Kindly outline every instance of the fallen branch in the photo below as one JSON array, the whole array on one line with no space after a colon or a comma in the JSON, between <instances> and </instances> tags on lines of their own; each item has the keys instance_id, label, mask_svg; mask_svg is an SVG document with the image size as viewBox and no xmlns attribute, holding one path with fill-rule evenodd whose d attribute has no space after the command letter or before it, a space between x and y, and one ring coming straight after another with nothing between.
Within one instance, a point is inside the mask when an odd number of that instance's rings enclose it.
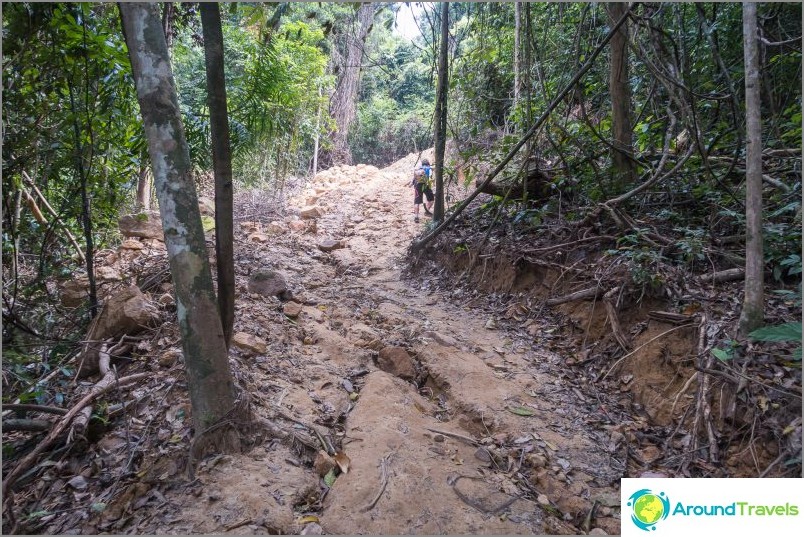
<instances>
[{"instance_id":1,"label":"fallen branch","mask_svg":"<svg viewBox=\"0 0 804 537\"><path fill-rule=\"evenodd\" d=\"M694 424L692 428L693 445L690 451L693 455L698 449L705 447L698 441L698 432L701 427L705 428L708 437L709 457L709 462L718 462L719 458L717 442L717 437L711 417L711 406L709 402L709 395L711 384L711 375L698 370L698 388ZM707 345L706 315L702 315L699 327L698 358L700 368L711 369L715 359L710 350L711 346Z\"/></svg>"},{"instance_id":2,"label":"fallen branch","mask_svg":"<svg viewBox=\"0 0 804 537\"><path fill-rule=\"evenodd\" d=\"M651 311L647 314L649 318L658 321L675 325L691 323L694 317L690 315L661 311Z\"/></svg>"},{"instance_id":3,"label":"fallen branch","mask_svg":"<svg viewBox=\"0 0 804 537\"><path fill-rule=\"evenodd\" d=\"M732 268L699 276L698 279L701 283L706 283L710 282L715 283L719 283L742 280L745 276L745 268Z\"/></svg>"},{"instance_id":4,"label":"fallen branch","mask_svg":"<svg viewBox=\"0 0 804 537\"><path fill-rule=\"evenodd\" d=\"M458 205L448 218L421 239L411 244L411 252L415 253L419 251L430 242L452 223L457 217L469 204L505 167L518 152L539 129L558 105L580 80L592 67L596 59L619 29L630 16L631 11L629 8L609 31L598 47L594 50L585 63L573 77L563 90L557 94L542 114L525 134L494 169L478 188L474 191Z\"/></svg>"},{"instance_id":5,"label":"fallen branch","mask_svg":"<svg viewBox=\"0 0 804 537\"><path fill-rule=\"evenodd\" d=\"M671 333L677 330L684 328L694 327L694 324L687 324L685 325L677 326L662 333L652 338L648 341L627 354L618 359L607 372L600 380L604 380L620 363L654 341Z\"/></svg>"},{"instance_id":6,"label":"fallen branch","mask_svg":"<svg viewBox=\"0 0 804 537\"><path fill-rule=\"evenodd\" d=\"M588 237L567 243L545 247L532 249L523 250L522 253L529 254L539 252L543 252L565 248L588 242L593 242L606 240L613 241L617 241L616 237L608 235L601 235L597 236Z\"/></svg>"},{"instance_id":7,"label":"fallen branch","mask_svg":"<svg viewBox=\"0 0 804 537\"><path fill-rule=\"evenodd\" d=\"M35 412L64 415L69 411L63 408L32 404L4 404L2 407L4 415L6 414L6 410L14 411Z\"/></svg>"},{"instance_id":8,"label":"fallen branch","mask_svg":"<svg viewBox=\"0 0 804 537\"><path fill-rule=\"evenodd\" d=\"M81 262L85 262L85 257L83 252L76 239L69 229L38 188L35 183L25 171L22 171L22 175L25 181L42 202L43 206L52 214L55 220L60 224L68 239L76 250ZM30 200L33 201L33 198L28 194Z\"/></svg>"},{"instance_id":9,"label":"fallen branch","mask_svg":"<svg viewBox=\"0 0 804 537\"><path fill-rule=\"evenodd\" d=\"M462 441L467 444L471 446L476 447L480 445L477 441L471 438L455 433L429 428L424 428L427 430L435 433L440 434L454 438Z\"/></svg>"},{"instance_id":10,"label":"fallen branch","mask_svg":"<svg viewBox=\"0 0 804 537\"><path fill-rule=\"evenodd\" d=\"M628 337L623 331L620 324L616 306L616 296L620 289L619 287L615 287L604 294L603 301L607 312L607 316L615 338L624 351L629 352L631 344Z\"/></svg>"},{"instance_id":11,"label":"fallen branch","mask_svg":"<svg viewBox=\"0 0 804 537\"><path fill-rule=\"evenodd\" d=\"M27 419L21 419L13 418L9 419L3 420L2 427L4 433L11 431L17 431L38 432L47 431L53 426L53 422L47 420Z\"/></svg>"},{"instance_id":12,"label":"fallen branch","mask_svg":"<svg viewBox=\"0 0 804 537\"><path fill-rule=\"evenodd\" d=\"M38 444L34 450L24 457L4 479L2 490L5 497L11 487L20 475L35 461L36 457L49 447L58 436L69 426L73 419L83 408L115 386L113 373L109 373L100 381L76 404L64 416L50 431L46 437ZM119 379L119 385L123 386L152 376L152 373L138 373Z\"/></svg>"},{"instance_id":13,"label":"fallen branch","mask_svg":"<svg viewBox=\"0 0 804 537\"><path fill-rule=\"evenodd\" d=\"M374 508L374 507L386 489L388 481L388 464L394 452L392 451L380 459L381 486L379 491L373 500L362 510L365 512L369 511Z\"/></svg>"},{"instance_id":14,"label":"fallen branch","mask_svg":"<svg viewBox=\"0 0 804 537\"><path fill-rule=\"evenodd\" d=\"M480 504L481 503L458 490L457 483L462 478L478 480L478 478L471 476L458 476L454 481L452 485L453 490L460 500L482 513L486 515L499 515L508 507L518 500L520 496L514 496L504 502L495 508L490 509Z\"/></svg>"},{"instance_id":15,"label":"fallen branch","mask_svg":"<svg viewBox=\"0 0 804 537\"><path fill-rule=\"evenodd\" d=\"M594 299L600 294L601 290L598 286L593 287L581 290L559 297L548 299L545 303L549 306L553 306L577 300L588 299Z\"/></svg>"}]
</instances>

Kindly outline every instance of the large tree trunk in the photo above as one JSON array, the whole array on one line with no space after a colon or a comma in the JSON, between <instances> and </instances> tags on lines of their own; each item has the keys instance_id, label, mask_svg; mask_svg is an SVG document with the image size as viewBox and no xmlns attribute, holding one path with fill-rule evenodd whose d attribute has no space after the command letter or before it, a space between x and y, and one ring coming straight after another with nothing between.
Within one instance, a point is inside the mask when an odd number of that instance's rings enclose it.
<instances>
[{"instance_id":1,"label":"large tree trunk","mask_svg":"<svg viewBox=\"0 0 804 537\"><path fill-rule=\"evenodd\" d=\"M615 185L632 184L635 179L635 170L633 161L629 157L633 155L631 118L630 120L631 98L628 63L628 26L625 22L612 38L611 43L610 80L609 80L612 109L612 133L613 137L612 164ZM628 11L628 3L615 2L607 5L610 26L614 24Z\"/></svg>"},{"instance_id":2,"label":"large tree trunk","mask_svg":"<svg viewBox=\"0 0 804 537\"><path fill-rule=\"evenodd\" d=\"M235 284L233 246L233 194L232 171L224 67L224 50L219 5L215 3L200 3L206 67L208 104L210 112L212 151L215 181L215 224L218 294L218 302L226 345L229 346L233 332Z\"/></svg>"},{"instance_id":3,"label":"large tree trunk","mask_svg":"<svg viewBox=\"0 0 804 537\"><path fill-rule=\"evenodd\" d=\"M448 63L447 57L449 34L449 2L443 2L441 6L441 30L439 56L435 119L435 199L433 219L436 223L443 221L445 209L444 197L444 184L443 180L447 126Z\"/></svg>"},{"instance_id":4,"label":"large tree trunk","mask_svg":"<svg viewBox=\"0 0 804 537\"><path fill-rule=\"evenodd\" d=\"M176 88L168 56L167 47L159 16L159 4L121 3L119 5L149 151L174 286L196 437L225 416L233 408L233 384L220 318L218 313L195 187L191 174L189 150L181 122Z\"/></svg>"},{"instance_id":5,"label":"large tree trunk","mask_svg":"<svg viewBox=\"0 0 804 537\"><path fill-rule=\"evenodd\" d=\"M740 332L744 335L762 325L764 318L763 296L764 292L764 265L762 231L762 156L761 123L757 21L757 12L756 3L743 3L743 26L745 73L746 111L746 226L746 270L743 305L739 322Z\"/></svg>"},{"instance_id":6,"label":"large tree trunk","mask_svg":"<svg viewBox=\"0 0 804 537\"><path fill-rule=\"evenodd\" d=\"M353 34L346 36L346 49L338 67L340 76L330 104L331 114L335 121L337 129L333 134L332 164L352 164L352 157L348 142L349 130L356 116L356 102L358 94L362 60L365 42L371 27L376 7L371 3L362 3L357 12L357 19Z\"/></svg>"}]
</instances>

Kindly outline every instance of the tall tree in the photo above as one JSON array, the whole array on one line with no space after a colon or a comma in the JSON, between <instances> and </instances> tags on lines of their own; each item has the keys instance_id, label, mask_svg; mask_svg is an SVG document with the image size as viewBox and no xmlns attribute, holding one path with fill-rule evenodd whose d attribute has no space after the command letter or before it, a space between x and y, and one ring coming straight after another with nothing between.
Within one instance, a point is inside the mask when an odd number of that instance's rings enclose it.
<instances>
[{"instance_id":1,"label":"tall tree","mask_svg":"<svg viewBox=\"0 0 804 537\"><path fill-rule=\"evenodd\" d=\"M352 164L352 157L348 142L349 130L356 116L356 104L365 42L371 27L376 8L373 3L362 3L357 11L356 21L353 27L353 33L346 36L345 54L341 55L340 61L336 65L339 76L336 88L331 100L330 107L331 114L336 123L337 129L333 135L333 149L332 158L333 164Z\"/></svg>"},{"instance_id":2,"label":"tall tree","mask_svg":"<svg viewBox=\"0 0 804 537\"><path fill-rule=\"evenodd\" d=\"M221 322L215 306L215 296L195 187L191 174L191 162L180 114L175 84L157 4L133 3L120 3L119 6L144 126L164 231L177 305L178 322L180 327L196 436L201 434L233 408L233 384Z\"/></svg>"},{"instance_id":3,"label":"tall tree","mask_svg":"<svg viewBox=\"0 0 804 537\"><path fill-rule=\"evenodd\" d=\"M445 208L444 199L444 167L447 126L448 63L447 57L449 34L449 2L442 2L441 7L441 19L440 40L435 118L435 201L433 219L436 223L443 221Z\"/></svg>"},{"instance_id":4,"label":"tall tree","mask_svg":"<svg viewBox=\"0 0 804 537\"><path fill-rule=\"evenodd\" d=\"M746 334L762 325L764 317L763 298L764 290L764 264L762 230L762 152L759 67L757 21L757 3L749 2L743 5L743 27L746 106L746 200L745 204L746 216L746 274L744 282L744 299L739 322L740 333Z\"/></svg>"},{"instance_id":5,"label":"tall tree","mask_svg":"<svg viewBox=\"0 0 804 537\"><path fill-rule=\"evenodd\" d=\"M520 98L522 82L521 76L522 66L521 36L522 30L521 18L522 12L522 2L516 1L514 4L515 16L514 39L514 85L513 108L515 109Z\"/></svg>"},{"instance_id":6,"label":"tall tree","mask_svg":"<svg viewBox=\"0 0 804 537\"><path fill-rule=\"evenodd\" d=\"M234 292L235 284L233 244L234 240L233 225L233 192L231 155L224 69L224 52L219 3L200 3L206 67L207 95L210 118L213 163L215 182L215 224L218 294L218 302L226 345L231 341L234 319Z\"/></svg>"},{"instance_id":7,"label":"tall tree","mask_svg":"<svg viewBox=\"0 0 804 537\"><path fill-rule=\"evenodd\" d=\"M609 85L612 109L612 134L613 140L612 161L615 184L632 184L635 179L635 168L632 159L633 153L631 115L631 95L629 79L628 56L628 48L629 34L627 22L618 29L610 43L611 51ZM614 2L606 5L610 25L615 24L629 9L628 4L624 2Z\"/></svg>"}]
</instances>

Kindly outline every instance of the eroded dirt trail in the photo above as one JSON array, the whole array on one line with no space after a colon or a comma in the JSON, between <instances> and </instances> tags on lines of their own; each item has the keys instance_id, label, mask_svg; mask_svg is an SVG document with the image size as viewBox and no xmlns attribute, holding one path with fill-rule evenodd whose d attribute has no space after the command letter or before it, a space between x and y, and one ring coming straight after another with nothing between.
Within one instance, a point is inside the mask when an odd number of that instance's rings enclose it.
<instances>
[{"instance_id":1,"label":"eroded dirt trail","mask_svg":"<svg viewBox=\"0 0 804 537\"><path fill-rule=\"evenodd\" d=\"M242 235L237 238L238 289L236 330L266 340L267 350L252 356L241 350L244 367L237 369L238 382L251 392L255 413L266 420L282 415L317 426L325 440L350 457L349 473L341 473L323 497L319 474L290 443L274 439L244 455L220 457L202 463L189 493L170 495L171 513L153 528L158 532L246 533L295 532L338 534L464 534L578 534L594 505L595 519L583 529L619 533L619 480L623 465L607 451L611 433L596 425L596 414L606 410L561 375L563 359L542 347L538 333L550 333L554 327L531 320L528 331L486 314L480 294L472 300L458 291L436 291L429 281L407 281L402 276L404 250L429 220L413 223L412 193L406 182L415 160L411 157L381 171L365 166L335 168L319 175L313 186L292 203L305 215L313 204L320 209L314 234L286 221L270 224L273 235L257 223L241 222ZM283 274L302 312L284 316L280 300L249 292L249 277L266 268Z\"/></svg>"}]
</instances>

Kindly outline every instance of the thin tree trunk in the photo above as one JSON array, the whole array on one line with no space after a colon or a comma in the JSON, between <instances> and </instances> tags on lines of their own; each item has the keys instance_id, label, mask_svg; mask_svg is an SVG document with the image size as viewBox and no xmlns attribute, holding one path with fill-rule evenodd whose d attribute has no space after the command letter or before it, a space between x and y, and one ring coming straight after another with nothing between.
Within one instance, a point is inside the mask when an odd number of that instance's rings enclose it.
<instances>
[{"instance_id":1,"label":"thin tree trunk","mask_svg":"<svg viewBox=\"0 0 804 537\"><path fill-rule=\"evenodd\" d=\"M515 109L519 101L521 92L521 80L522 62L521 41L522 26L521 22L522 10L522 3L517 0L514 4L514 17L515 21L514 36L514 56L513 60L514 64L514 90L512 108Z\"/></svg>"},{"instance_id":2,"label":"thin tree trunk","mask_svg":"<svg viewBox=\"0 0 804 537\"><path fill-rule=\"evenodd\" d=\"M332 164L352 164L352 157L348 142L349 130L356 116L356 109L355 105L358 95L360 74L365 42L372 23L376 7L371 3L362 3L357 12L357 18L354 35L347 37L346 53L340 67L341 76L335 89L330 106L332 116L335 121L337 129L333 136L333 143Z\"/></svg>"},{"instance_id":3,"label":"thin tree trunk","mask_svg":"<svg viewBox=\"0 0 804 537\"><path fill-rule=\"evenodd\" d=\"M163 33L164 31L168 52L169 52L172 47L173 35L172 28L175 10L174 2L164 2L163 5L162 19Z\"/></svg>"},{"instance_id":4,"label":"thin tree trunk","mask_svg":"<svg viewBox=\"0 0 804 537\"><path fill-rule=\"evenodd\" d=\"M448 82L448 61L447 57L449 34L449 2L442 2L441 7L441 30L439 56L435 119L435 201L433 215L433 221L437 223L443 221L445 208L444 199L444 163L447 129L447 104Z\"/></svg>"},{"instance_id":5,"label":"thin tree trunk","mask_svg":"<svg viewBox=\"0 0 804 537\"><path fill-rule=\"evenodd\" d=\"M321 110L322 105L321 102L322 92L322 88L319 84L318 91L318 98L317 110L316 127L314 139L314 150L313 161L312 176L315 177L317 173L318 167L319 142L320 138Z\"/></svg>"},{"instance_id":6,"label":"thin tree trunk","mask_svg":"<svg viewBox=\"0 0 804 537\"><path fill-rule=\"evenodd\" d=\"M760 94L757 23L757 3L749 2L743 5L743 24L746 106L746 270L743 305L739 322L740 332L744 335L761 326L764 319L763 297L764 291L764 265L762 231L762 155Z\"/></svg>"},{"instance_id":7,"label":"thin tree trunk","mask_svg":"<svg viewBox=\"0 0 804 537\"><path fill-rule=\"evenodd\" d=\"M419 240L410 245L410 252L415 253L421 251L424 247L448 227L469 204L508 164L516 154L538 130L562 100L575 86L585 73L591 69L596 59L611 39L613 35L626 20L628 16L624 15L621 19L614 24L612 28L578 71L564 88L558 93L536 121L494 169L488 175L484 181L457 206L450 216Z\"/></svg>"},{"instance_id":8,"label":"thin tree trunk","mask_svg":"<svg viewBox=\"0 0 804 537\"><path fill-rule=\"evenodd\" d=\"M627 23L621 26L611 41L611 51L610 78L609 83L612 108L612 134L613 138L612 165L615 185L632 184L635 179L635 170L633 161L629 157L633 155L631 119L630 121L631 98L628 63L628 27ZM621 18L628 10L627 2L615 2L607 5L609 24L613 24Z\"/></svg>"},{"instance_id":9,"label":"thin tree trunk","mask_svg":"<svg viewBox=\"0 0 804 537\"><path fill-rule=\"evenodd\" d=\"M88 173L84 165L83 145L81 142L80 127L78 123L78 113L75 103L72 84L69 89L71 111L73 115L73 132L75 144L75 168L80 180L80 191L82 206L80 221L84 233L85 247L84 261L89 285L89 310L90 318L94 318L97 313L98 304L97 299L97 285L94 270L94 245L90 203L88 189Z\"/></svg>"},{"instance_id":10,"label":"thin tree trunk","mask_svg":"<svg viewBox=\"0 0 804 537\"><path fill-rule=\"evenodd\" d=\"M136 205L139 210L147 211L150 210L151 190L151 175L149 166L145 163L143 163L140 168L137 187L137 194Z\"/></svg>"},{"instance_id":11,"label":"thin tree trunk","mask_svg":"<svg viewBox=\"0 0 804 537\"><path fill-rule=\"evenodd\" d=\"M189 150L181 121L175 83L171 68L157 4L133 3L119 3L125 37L128 48L145 130L173 280L196 437L201 434L227 414L233 407L233 382L221 322L218 313L195 187L192 177Z\"/></svg>"},{"instance_id":12,"label":"thin tree trunk","mask_svg":"<svg viewBox=\"0 0 804 537\"><path fill-rule=\"evenodd\" d=\"M215 227L218 293L218 302L226 346L229 346L233 332L235 284L233 247L233 190L231 156L224 70L224 50L219 5L215 3L200 3L205 55L208 103L210 114L213 164L215 180Z\"/></svg>"}]
</instances>

